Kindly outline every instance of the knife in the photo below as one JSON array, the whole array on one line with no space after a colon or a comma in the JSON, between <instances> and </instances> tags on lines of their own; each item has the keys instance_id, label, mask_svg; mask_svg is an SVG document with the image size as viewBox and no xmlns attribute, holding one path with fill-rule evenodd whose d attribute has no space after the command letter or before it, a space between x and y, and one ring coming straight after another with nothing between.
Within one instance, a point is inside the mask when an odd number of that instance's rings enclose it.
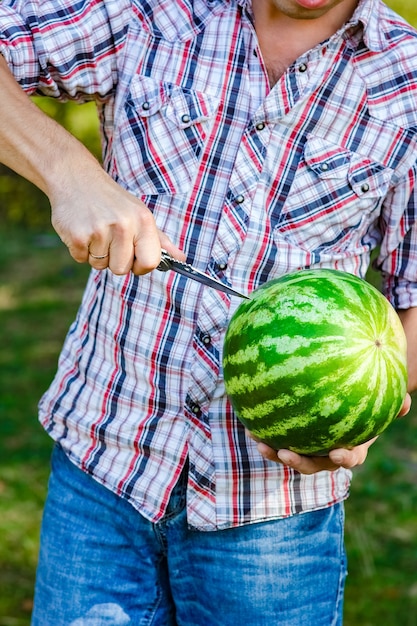
<instances>
[{"instance_id":1,"label":"knife","mask_svg":"<svg viewBox=\"0 0 417 626\"><path fill-rule=\"evenodd\" d=\"M202 284L216 289L227 294L237 296L244 299L250 299L249 297L224 284L219 280L211 277L195 268L191 265L173 258L166 250L162 249L161 252L161 260L156 269L164 272L169 270L173 270L177 273L192 279Z\"/></svg>"}]
</instances>

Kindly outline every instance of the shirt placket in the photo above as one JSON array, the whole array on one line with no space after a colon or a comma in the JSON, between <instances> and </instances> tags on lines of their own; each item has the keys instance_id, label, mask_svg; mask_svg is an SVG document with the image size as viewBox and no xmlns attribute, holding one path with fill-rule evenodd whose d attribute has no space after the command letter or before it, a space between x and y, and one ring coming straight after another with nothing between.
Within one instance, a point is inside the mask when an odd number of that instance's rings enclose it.
<instances>
[{"instance_id":1,"label":"shirt placket","mask_svg":"<svg viewBox=\"0 0 417 626\"><path fill-rule=\"evenodd\" d=\"M207 272L243 292L250 291L253 287L248 281L248 267L240 269L235 260L245 240L249 227L259 229L258 223L262 220L262 213L257 206L256 197L264 164L268 154L268 146L274 125L283 119L308 86L309 80L308 64L303 62L294 69L290 78L274 88L256 109L243 135L230 178L230 183ZM195 428L190 428L190 475L204 479L206 494L202 499L200 489L192 489L193 479L188 493L189 520L194 526L213 525L215 518L215 508L225 507L225 503L215 500L216 470L212 446L209 416L210 400L219 382L224 334L231 315L239 303L239 299L229 297L206 287L201 293L197 328L194 336L190 383L186 401L185 412ZM263 241L266 249L269 241ZM261 76L258 66L257 77ZM229 459L235 455L228 454Z\"/></svg>"}]
</instances>

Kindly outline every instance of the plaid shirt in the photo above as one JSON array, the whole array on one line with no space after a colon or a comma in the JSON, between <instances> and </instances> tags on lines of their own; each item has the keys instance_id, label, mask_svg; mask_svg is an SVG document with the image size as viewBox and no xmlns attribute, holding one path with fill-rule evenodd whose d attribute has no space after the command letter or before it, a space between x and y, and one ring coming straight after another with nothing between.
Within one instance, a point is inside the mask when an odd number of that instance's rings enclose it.
<instances>
[{"instance_id":1,"label":"plaid shirt","mask_svg":"<svg viewBox=\"0 0 417 626\"><path fill-rule=\"evenodd\" d=\"M272 89L269 85L255 33L249 0L4 0L0 6L0 50L27 92L81 100L96 97L101 120L104 166L119 184L148 203L158 225L184 250L190 263L246 293L279 274L306 267L330 267L365 276L372 248L379 247L378 265L385 275L384 289L396 308L417 306L417 243L415 200L417 109L417 40L415 31L377 0L363 0L348 25L298 59ZM69 330L55 379L40 403L41 422L52 437L60 442L74 462L128 501L150 520L157 521L163 516L171 490L189 457L188 520L194 528L213 530L324 507L346 498L351 474L344 469L304 476L263 459L234 416L224 392L221 365L223 334L238 301L180 276L155 271L143 277L113 275L108 271L92 271L77 318Z\"/></svg>"}]
</instances>

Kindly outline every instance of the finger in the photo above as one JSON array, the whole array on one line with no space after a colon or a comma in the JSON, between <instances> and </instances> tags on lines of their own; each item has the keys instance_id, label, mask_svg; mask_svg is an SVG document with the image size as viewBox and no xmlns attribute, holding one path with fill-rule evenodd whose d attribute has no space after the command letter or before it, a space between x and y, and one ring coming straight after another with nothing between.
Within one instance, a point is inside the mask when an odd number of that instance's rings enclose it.
<instances>
[{"instance_id":1,"label":"finger","mask_svg":"<svg viewBox=\"0 0 417 626\"><path fill-rule=\"evenodd\" d=\"M332 461L327 456L323 457L310 457L298 454L289 450L275 450L262 442L258 443L257 448L261 455L267 460L277 463L283 464L303 474L310 475L324 470L333 471L340 467Z\"/></svg>"},{"instance_id":2,"label":"finger","mask_svg":"<svg viewBox=\"0 0 417 626\"><path fill-rule=\"evenodd\" d=\"M398 415L398 417L403 417L408 414L411 408L412 399L409 393L407 393L402 406Z\"/></svg>"},{"instance_id":3,"label":"finger","mask_svg":"<svg viewBox=\"0 0 417 626\"><path fill-rule=\"evenodd\" d=\"M154 237L153 228L149 237L141 237L136 244L135 249L135 257L133 269L135 274L143 274L154 269L159 265L161 258L161 250L164 249L174 258L181 261L186 261L186 256L182 250L172 243L169 237L161 231L157 230L157 241ZM158 242L155 247L153 243Z\"/></svg>"},{"instance_id":4,"label":"finger","mask_svg":"<svg viewBox=\"0 0 417 626\"><path fill-rule=\"evenodd\" d=\"M377 437L375 437L367 442L351 449L340 448L330 451L329 457L333 463L339 467L343 467L347 469L352 469L352 468L363 464L366 459L368 452L370 446L376 441Z\"/></svg>"},{"instance_id":5,"label":"finger","mask_svg":"<svg viewBox=\"0 0 417 626\"><path fill-rule=\"evenodd\" d=\"M283 464L301 473L310 475L322 470L334 471L340 466L336 464L327 456L319 457L300 455L292 451L284 449L280 450L275 450L263 442L259 442L257 448L261 455L267 460ZM251 435L251 438L257 441L257 439Z\"/></svg>"},{"instance_id":6,"label":"finger","mask_svg":"<svg viewBox=\"0 0 417 626\"><path fill-rule=\"evenodd\" d=\"M90 265L96 269L100 270L106 268L109 263L109 256L110 258L109 247L107 243L91 242L88 246L88 261Z\"/></svg>"},{"instance_id":7,"label":"finger","mask_svg":"<svg viewBox=\"0 0 417 626\"><path fill-rule=\"evenodd\" d=\"M186 261L186 256L182 250L175 246L166 234L160 231L159 230L159 235L161 248L167 251L171 256L177 260L182 261Z\"/></svg>"},{"instance_id":8,"label":"finger","mask_svg":"<svg viewBox=\"0 0 417 626\"><path fill-rule=\"evenodd\" d=\"M281 461L278 457L276 450L264 443L260 441L252 435L250 436L253 440L257 442L257 449L264 459L278 463L281 463Z\"/></svg>"},{"instance_id":9,"label":"finger","mask_svg":"<svg viewBox=\"0 0 417 626\"><path fill-rule=\"evenodd\" d=\"M109 248L108 237L96 232L94 234L88 233L87 229L80 228L71 230L65 227L62 221L55 220L54 226L61 240L67 248L73 259L79 263L88 263L93 267L97 269L102 269L108 265L109 259Z\"/></svg>"},{"instance_id":10,"label":"finger","mask_svg":"<svg viewBox=\"0 0 417 626\"><path fill-rule=\"evenodd\" d=\"M89 265L93 268L97 270L103 270L109 267L109 255L105 255L107 256L103 258L91 258L91 254L89 257Z\"/></svg>"},{"instance_id":11,"label":"finger","mask_svg":"<svg viewBox=\"0 0 417 626\"><path fill-rule=\"evenodd\" d=\"M151 212L145 207L141 207L135 213L135 220L132 221L131 216L122 217L110 228L109 258L108 267L115 275L124 275L131 271L138 275L146 274L155 268L160 261L160 248L158 232Z\"/></svg>"},{"instance_id":12,"label":"finger","mask_svg":"<svg viewBox=\"0 0 417 626\"><path fill-rule=\"evenodd\" d=\"M148 213L143 215L138 233L133 242L133 257L132 270L134 274L139 275L145 274L155 269L160 262L161 256L160 234L154 221L152 214L148 210Z\"/></svg>"},{"instance_id":13,"label":"finger","mask_svg":"<svg viewBox=\"0 0 417 626\"><path fill-rule=\"evenodd\" d=\"M62 239L63 242L66 246L72 258L78 263L89 263L91 259L90 259L88 250L88 246L85 245L82 247L75 246L71 244L66 244L64 240Z\"/></svg>"},{"instance_id":14,"label":"finger","mask_svg":"<svg viewBox=\"0 0 417 626\"><path fill-rule=\"evenodd\" d=\"M277 450L277 456L280 461L287 466L303 474L310 475L324 470L331 471L337 470L339 466L332 461L328 456L308 456L300 455L289 450Z\"/></svg>"},{"instance_id":15,"label":"finger","mask_svg":"<svg viewBox=\"0 0 417 626\"><path fill-rule=\"evenodd\" d=\"M322 471L334 471L342 467L346 469L351 469L356 466L363 464L366 458L369 447L376 438L366 445L356 447L351 450L345 449L339 449L331 451L328 456L310 456L300 455L289 450L280 450L276 451L262 443L258 444L258 449L264 458L268 460L281 463L303 474L310 475Z\"/></svg>"},{"instance_id":16,"label":"finger","mask_svg":"<svg viewBox=\"0 0 417 626\"><path fill-rule=\"evenodd\" d=\"M58 235L63 243L67 248L72 258L79 263L89 263L89 239L86 234L82 233L77 235L66 230L62 227L61 223L56 220L53 221L53 225Z\"/></svg>"}]
</instances>

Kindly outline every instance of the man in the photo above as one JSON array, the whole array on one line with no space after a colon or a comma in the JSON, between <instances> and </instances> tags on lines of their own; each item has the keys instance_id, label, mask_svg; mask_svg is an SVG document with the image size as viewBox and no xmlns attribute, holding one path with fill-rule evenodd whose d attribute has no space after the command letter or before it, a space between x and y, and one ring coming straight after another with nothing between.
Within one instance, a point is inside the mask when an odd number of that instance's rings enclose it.
<instances>
[{"instance_id":1,"label":"man","mask_svg":"<svg viewBox=\"0 0 417 626\"><path fill-rule=\"evenodd\" d=\"M53 224L76 261L91 263L92 271L79 312L64 344L57 375L40 404L41 423L57 442L43 523L33 625L137 624L223 626L239 624L325 625L341 623L345 566L343 543L343 500L347 497L351 468L363 462L372 441L351 450L333 450L327 458L309 458L255 444L237 422L225 395L220 364L223 335L238 300L170 273L155 272L162 248L246 293L275 276L304 267L331 267L364 276L372 249L379 247L378 266L383 273L385 293L400 312L410 345L410 391L416 388L417 269L415 211L417 100L417 34L377 0L275 0L130 1L126 0L7 0L0 5L2 69L0 124L2 161L43 189L51 201ZM32 105L14 79L30 94L38 91L53 97L96 100L101 119L104 170L79 143ZM401 414L410 407L408 395Z\"/></svg>"}]
</instances>

